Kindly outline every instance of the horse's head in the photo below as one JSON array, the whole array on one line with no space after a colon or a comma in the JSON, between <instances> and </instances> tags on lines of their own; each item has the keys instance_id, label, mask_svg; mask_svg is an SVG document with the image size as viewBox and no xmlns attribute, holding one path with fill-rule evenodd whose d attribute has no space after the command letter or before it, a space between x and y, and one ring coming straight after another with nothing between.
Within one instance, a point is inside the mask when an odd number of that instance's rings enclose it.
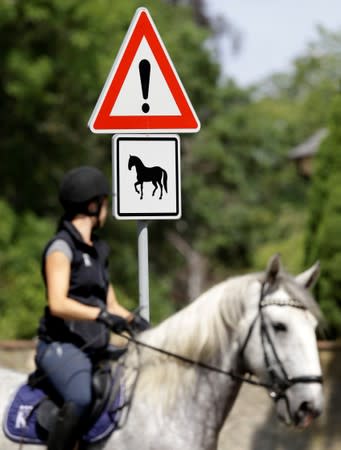
<instances>
[{"instance_id":1,"label":"horse's head","mask_svg":"<svg viewBox=\"0 0 341 450\"><path fill-rule=\"evenodd\" d=\"M241 335L240 342L243 361L247 370L256 375L264 382L269 385L270 394L276 402L276 408L279 418L287 423L302 427L308 426L314 418L321 414L323 402L321 369L320 365L315 332L318 321L321 317L320 310L308 290L315 282L319 274L319 265L317 264L296 277L290 276L281 269L279 257L275 256L271 259L259 285L250 287L249 299L250 311L247 307L241 326Z\"/></svg>"},{"instance_id":2,"label":"horse's head","mask_svg":"<svg viewBox=\"0 0 341 450\"><path fill-rule=\"evenodd\" d=\"M132 155L129 155L128 168L130 170L135 166L139 166L141 164L141 160L136 156Z\"/></svg>"}]
</instances>

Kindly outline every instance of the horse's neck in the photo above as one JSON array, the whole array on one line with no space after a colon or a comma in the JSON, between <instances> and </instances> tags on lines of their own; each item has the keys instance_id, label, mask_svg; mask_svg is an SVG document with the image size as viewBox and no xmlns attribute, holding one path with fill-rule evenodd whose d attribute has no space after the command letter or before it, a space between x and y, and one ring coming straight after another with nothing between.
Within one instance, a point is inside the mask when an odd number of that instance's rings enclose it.
<instances>
[{"instance_id":1,"label":"horse's neck","mask_svg":"<svg viewBox=\"0 0 341 450\"><path fill-rule=\"evenodd\" d=\"M239 350L237 343L237 331L227 324L221 310L221 303L226 287L225 283L217 286L188 307L176 314L154 329L149 331L141 336L141 340L152 345L189 359L213 366L226 371L233 372L237 370ZM171 356L166 357L152 350L144 349L140 354L142 366L141 380L140 387L149 399L155 397L156 408L161 407L164 399L164 408L181 404L188 409L193 404L194 410L199 402L203 410L202 420L205 420L207 410L214 407L216 412L212 426L219 427L233 403L238 392L240 384L227 375L223 375L205 368L198 367L190 362L186 363ZM162 395L154 393L161 389Z\"/></svg>"},{"instance_id":2,"label":"horse's neck","mask_svg":"<svg viewBox=\"0 0 341 450\"><path fill-rule=\"evenodd\" d=\"M134 162L137 169L142 168L144 168L145 167L143 163L140 159L136 157L136 158Z\"/></svg>"},{"instance_id":3,"label":"horse's neck","mask_svg":"<svg viewBox=\"0 0 341 450\"><path fill-rule=\"evenodd\" d=\"M246 308L245 299L248 295L247 287L252 279L239 277L227 280L210 289L188 306L169 318L147 334L148 343L167 349L172 352L180 354L187 358L205 363L219 363L226 364L232 361L234 355L238 350L236 344L239 332L238 324L243 317Z\"/></svg>"},{"instance_id":4,"label":"horse's neck","mask_svg":"<svg viewBox=\"0 0 341 450\"><path fill-rule=\"evenodd\" d=\"M222 374L170 356L163 355L151 349L130 345L125 364L125 378L131 377L131 386L134 386L134 375L138 370L139 375L133 397L134 404L129 415L127 433L122 429L122 438L115 441L116 433L108 448L123 448L122 443L130 442L133 430L143 429L143 433L139 434L139 441L125 447L128 448L154 448L157 435L159 448L181 450L188 448L204 450L217 448L218 434L238 394L240 383L227 374ZM230 372L236 371L239 360L239 332L238 321L244 319L244 311L250 301L242 301L242 296L249 300L247 286L249 281L245 280L240 281L225 282L214 287L193 303L155 328L147 331L139 336L140 341ZM145 420L151 415L154 420Z\"/></svg>"}]
</instances>

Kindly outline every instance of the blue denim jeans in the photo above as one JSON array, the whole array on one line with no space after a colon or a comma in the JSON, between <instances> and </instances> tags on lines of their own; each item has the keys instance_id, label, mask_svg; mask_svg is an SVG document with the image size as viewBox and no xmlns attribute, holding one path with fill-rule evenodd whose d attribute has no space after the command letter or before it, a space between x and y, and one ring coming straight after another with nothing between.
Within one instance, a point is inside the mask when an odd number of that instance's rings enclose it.
<instances>
[{"instance_id":1,"label":"blue denim jeans","mask_svg":"<svg viewBox=\"0 0 341 450\"><path fill-rule=\"evenodd\" d=\"M91 404L92 398L92 363L88 356L77 347L70 343L63 343L57 342L47 343L43 341L39 341L37 349L36 360L37 367L43 371L47 376L50 383L65 402L71 402L75 404L79 415L82 416L86 413Z\"/></svg>"}]
</instances>

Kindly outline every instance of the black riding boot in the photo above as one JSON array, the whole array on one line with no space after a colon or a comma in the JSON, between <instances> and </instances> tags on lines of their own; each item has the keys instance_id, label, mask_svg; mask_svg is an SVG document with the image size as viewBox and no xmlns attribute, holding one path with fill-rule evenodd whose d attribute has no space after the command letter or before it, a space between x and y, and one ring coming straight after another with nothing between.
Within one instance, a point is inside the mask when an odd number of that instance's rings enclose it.
<instances>
[{"instance_id":1,"label":"black riding boot","mask_svg":"<svg viewBox=\"0 0 341 450\"><path fill-rule=\"evenodd\" d=\"M57 419L56 423L53 429L49 432L47 450L73 450L76 443L80 436L79 435L81 417L76 413L76 408L74 403L69 402L64 404L59 413Z\"/></svg>"}]
</instances>

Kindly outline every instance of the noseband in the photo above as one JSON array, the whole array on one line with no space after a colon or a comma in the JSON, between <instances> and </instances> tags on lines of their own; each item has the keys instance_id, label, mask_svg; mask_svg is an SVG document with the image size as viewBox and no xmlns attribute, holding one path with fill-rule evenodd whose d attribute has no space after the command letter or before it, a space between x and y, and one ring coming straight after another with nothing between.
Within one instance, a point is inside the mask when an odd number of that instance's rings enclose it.
<instances>
[{"instance_id":1,"label":"noseband","mask_svg":"<svg viewBox=\"0 0 341 450\"><path fill-rule=\"evenodd\" d=\"M279 300L271 299L267 298L268 293L266 283L263 283L261 289L258 312L250 327L240 353L242 357L244 353L249 341L258 318L260 321L261 339L264 357L265 367L270 379L270 395L273 400L277 401L281 398L285 398L286 402L288 402L286 394L287 389L298 383L322 383L323 379L321 375L310 375L294 377L290 377L278 355L274 342L270 335L265 319L263 311L265 307L273 305L291 307L305 310L307 309L302 303L295 299ZM272 353L276 364L275 365L280 370L276 370L270 360L270 353Z\"/></svg>"}]
</instances>

